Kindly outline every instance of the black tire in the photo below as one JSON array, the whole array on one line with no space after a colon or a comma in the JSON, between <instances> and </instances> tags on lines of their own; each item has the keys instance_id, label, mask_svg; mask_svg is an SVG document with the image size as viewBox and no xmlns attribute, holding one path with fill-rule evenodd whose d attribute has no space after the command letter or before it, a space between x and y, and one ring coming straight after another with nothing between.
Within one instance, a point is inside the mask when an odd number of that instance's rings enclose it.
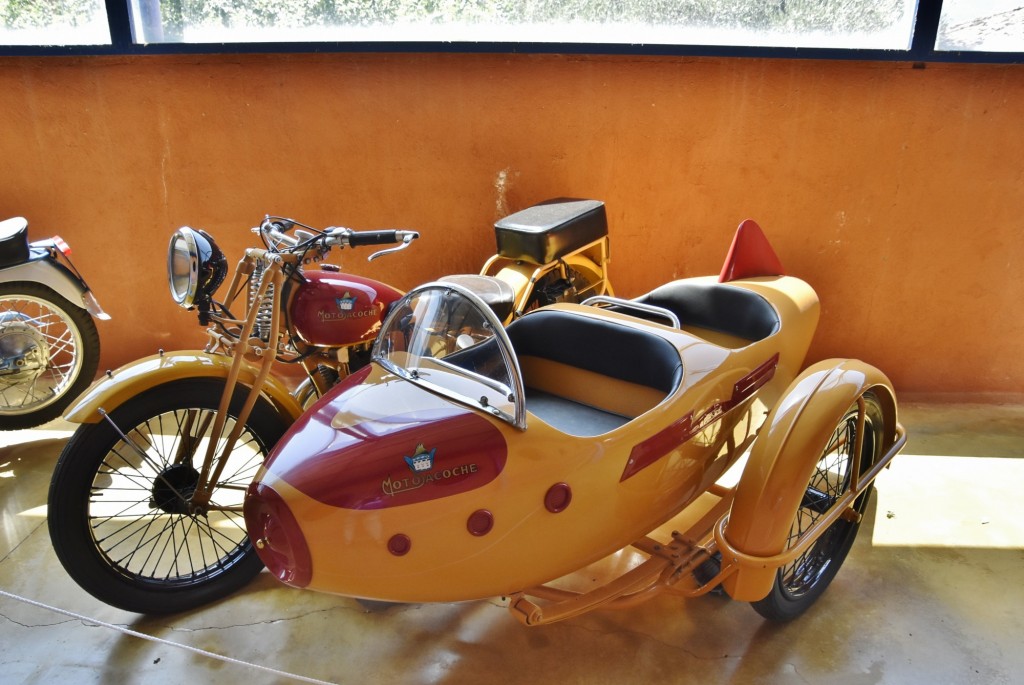
<instances>
[{"instance_id":1,"label":"black tire","mask_svg":"<svg viewBox=\"0 0 1024 685\"><path fill-rule=\"evenodd\" d=\"M806 552L791 563L779 569L771 592L764 599L751 603L755 610L765 618L775 621L788 621L802 614L820 597L837 573L852 546L861 523L840 518L831 525ZM849 489L858 421L858 405L854 404L837 425L811 476L802 502L795 515L785 549L795 545L805 530L826 512L832 503ZM881 455L884 418L879 402L872 393L865 393L864 437L861 458L861 473L867 472ZM872 485L853 502L858 515L864 513L873 489Z\"/></svg>"},{"instance_id":2,"label":"black tire","mask_svg":"<svg viewBox=\"0 0 1024 685\"><path fill-rule=\"evenodd\" d=\"M242 511L227 512L212 508L205 514L189 513L187 504L205 453L205 447L224 385L223 379L187 379L158 386L121 405L109 415L127 437L146 452L145 459L121 438L107 420L80 427L66 445L56 464L48 496L48 527L54 550L69 575L85 590L103 602L128 611L151 614L179 612L219 599L242 587L260 572L263 566L247 537ZM287 426L286 420L267 402L258 400L210 500L220 506L241 505L245 489ZM231 429L247 388L235 391L224 435ZM181 439L191 418L188 443ZM174 458L187 446L184 457Z\"/></svg>"},{"instance_id":3,"label":"black tire","mask_svg":"<svg viewBox=\"0 0 1024 685\"><path fill-rule=\"evenodd\" d=\"M58 417L70 403L88 387L95 375L99 360L100 344L95 323L87 310L73 304L50 288L35 282L0 283L0 430L24 429L39 425Z\"/></svg>"}]
</instances>

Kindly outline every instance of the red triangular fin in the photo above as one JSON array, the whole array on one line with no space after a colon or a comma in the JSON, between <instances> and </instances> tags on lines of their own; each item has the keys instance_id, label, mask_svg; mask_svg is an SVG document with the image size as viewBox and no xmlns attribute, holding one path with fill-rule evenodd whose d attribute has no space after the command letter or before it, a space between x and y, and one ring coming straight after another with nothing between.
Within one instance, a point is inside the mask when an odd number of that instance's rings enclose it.
<instances>
[{"instance_id":1,"label":"red triangular fin","mask_svg":"<svg viewBox=\"0 0 1024 685\"><path fill-rule=\"evenodd\" d=\"M740 279L767 276L778 276L785 275L784 268L760 227L755 221L748 219L739 224L719 277L719 282L723 283Z\"/></svg>"}]
</instances>

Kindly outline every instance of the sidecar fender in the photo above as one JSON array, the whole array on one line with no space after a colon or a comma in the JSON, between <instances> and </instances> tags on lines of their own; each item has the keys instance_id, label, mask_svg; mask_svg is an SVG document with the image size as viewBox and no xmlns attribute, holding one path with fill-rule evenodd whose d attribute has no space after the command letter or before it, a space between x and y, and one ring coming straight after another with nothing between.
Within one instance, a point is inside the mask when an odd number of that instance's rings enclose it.
<instances>
[{"instance_id":1,"label":"sidecar fender","mask_svg":"<svg viewBox=\"0 0 1024 685\"><path fill-rule=\"evenodd\" d=\"M897 439L896 401L891 383L881 371L858 360L829 359L812 365L793 381L768 416L754 444L736 490L735 498L724 526L718 526L716 534L724 564L733 563L739 568L722 583L732 598L745 601L759 601L771 590L779 564L770 559L784 551L793 516L804 494L809 477L837 424L859 397L870 390L878 397L884 415L883 452L887 454Z\"/></svg>"},{"instance_id":2,"label":"sidecar fender","mask_svg":"<svg viewBox=\"0 0 1024 685\"><path fill-rule=\"evenodd\" d=\"M93 383L65 412L64 419L77 423L95 423L101 420L99 409L110 412L137 395L161 384L187 378L226 378L230 370L232 359L221 355L215 355L199 350L186 350L154 355L137 360L108 373ZM262 391L276 407L280 413L294 421L303 410L282 382L270 376L265 382ZM239 382L251 387L257 375L256 367L243 361L239 374Z\"/></svg>"}]
</instances>

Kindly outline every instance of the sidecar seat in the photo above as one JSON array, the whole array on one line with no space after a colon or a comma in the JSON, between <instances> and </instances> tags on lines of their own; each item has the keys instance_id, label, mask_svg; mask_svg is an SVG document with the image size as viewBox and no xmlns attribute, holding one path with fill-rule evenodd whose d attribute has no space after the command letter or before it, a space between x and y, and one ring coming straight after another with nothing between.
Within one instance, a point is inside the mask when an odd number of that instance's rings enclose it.
<instances>
[{"instance_id":1,"label":"sidecar seat","mask_svg":"<svg viewBox=\"0 0 1024 685\"><path fill-rule=\"evenodd\" d=\"M507 332L521 367L528 410L561 430L576 435L596 435L615 428L655 406L676 389L682 380L682 361L676 348L664 338L615 321L598 319L577 313L555 309L542 309L518 319L507 327Z\"/></svg>"},{"instance_id":2,"label":"sidecar seat","mask_svg":"<svg viewBox=\"0 0 1024 685\"><path fill-rule=\"evenodd\" d=\"M672 281L634 300L640 303L661 307L675 313L684 329L688 326L712 331L754 342L761 340L778 331L780 327L780 319L776 310L764 297L747 289L719 283L695 283L685 280Z\"/></svg>"}]
</instances>

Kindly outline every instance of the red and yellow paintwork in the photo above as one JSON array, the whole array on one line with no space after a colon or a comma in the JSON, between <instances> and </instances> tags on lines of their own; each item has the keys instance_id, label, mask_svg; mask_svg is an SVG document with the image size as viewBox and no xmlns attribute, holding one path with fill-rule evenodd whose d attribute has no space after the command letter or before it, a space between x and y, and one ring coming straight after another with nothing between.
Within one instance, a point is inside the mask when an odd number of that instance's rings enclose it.
<instances>
[{"instance_id":1,"label":"red and yellow paintwork","mask_svg":"<svg viewBox=\"0 0 1024 685\"><path fill-rule=\"evenodd\" d=\"M677 557L717 549L725 553L720 578L735 597L760 600L770 589L788 529L811 466L839 418L867 389L876 388L895 427L895 399L886 377L861 362L834 359L800 373L820 313L816 294L803 280L781 274L781 266L758 229L751 245L734 246L720 276L687 280L698 285L725 281L763 296L779 314L780 330L756 342L685 326L677 328L586 305L558 304L555 309L636 329L671 343L682 363L682 380L670 394L543 359L519 358L526 385L633 418L620 427L596 436L574 437L528 412L525 430L411 383L375 363L343 382L296 422L276 448L250 488L245 508L249 534L268 567L280 580L298 587L388 601L454 601L506 595L527 624L546 620L524 594L567 602L558 618L655 587L674 584L686 563ZM635 568L601 594L582 599L539 587L633 544L658 563ZM721 501L690 533L663 547L646 537L710 491ZM740 486L727 492L714 484L753 445ZM895 429L889 428L886 449L898 441Z\"/></svg>"}]
</instances>

